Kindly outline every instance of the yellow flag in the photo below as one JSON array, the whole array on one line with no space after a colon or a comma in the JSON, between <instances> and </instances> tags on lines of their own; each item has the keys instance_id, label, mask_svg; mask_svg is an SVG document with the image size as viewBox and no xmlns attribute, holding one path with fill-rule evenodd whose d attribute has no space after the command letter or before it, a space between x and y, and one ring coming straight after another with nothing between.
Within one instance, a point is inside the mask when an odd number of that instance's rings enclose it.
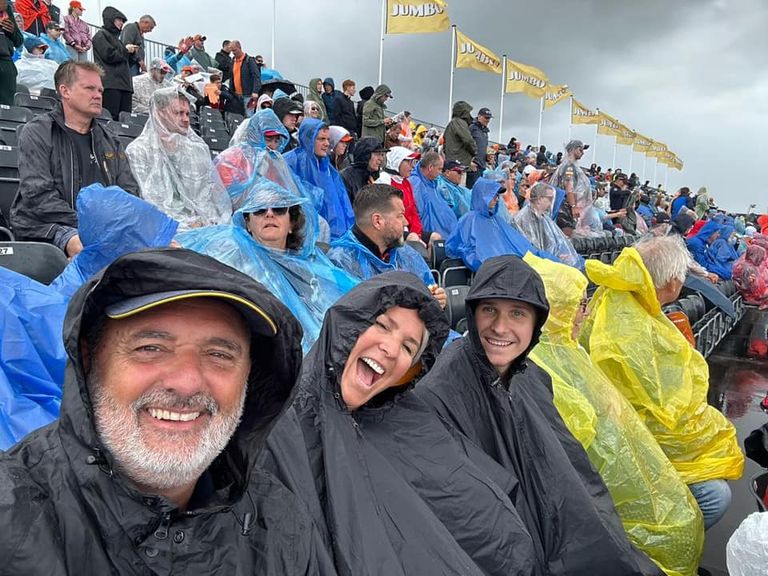
<instances>
[{"instance_id":1,"label":"yellow flag","mask_svg":"<svg viewBox=\"0 0 768 576\"><path fill-rule=\"evenodd\" d=\"M548 85L545 92L544 99L544 107L547 109L557 104L567 98L572 96L572 93L570 89L567 85Z\"/></svg>"},{"instance_id":2,"label":"yellow flag","mask_svg":"<svg viewBox=\"0 0 768 576\"><path fill-rule=\"evenodd\" d=\"M598 127L597 132L602 135L619 136L620 134L620 123L616 119L601 111L599 115Z\"/></svg>"},{"instance_id":3,"label":"yellow flag","mask_svg":"<svg viewBox=\"0 0 768 576\"><path fill-rule=\"evenodd\" d=\"M502 63L498 56L493 52L472 40L467 36L456 29L457 39L457 47L455 68L470 68L484 72L490 72L498 74L502 74Z\"/></svg>"},{"instance_id":4,"label":"yellow flag","mask_svg":"<svg viewBox=\"0 0 768 576\"><path fill-rule=\"evenodd\" d=\"M573 105L571 117L571 124L597 124L599 120L599 111L594 111L589 109L574 98L573 101Z\"/></svg>"},{"instance_id":5,"label":"yellow flag","mask_svg":"<svg viewBox=\"0 0 768 576\"><path fill-rule=\"evenodd\" d=\"M666 153L668 149L666 145L660 142L652 141L651 145L649 149L646 153L646 157L655 158L658 160Z\"/></svg>"},{"instance_id":6,"label":"yellow flag","mask_svg":"<svg viewBox=\"0 0 768 576\"><path fill-rule=\"evenodd\" d=\"M422 1L418 0L387 0L386 34L409 34L441 32L447 30L451 25L447 10L447 3L443 0Z\"/></svg>"},{"instance_id":7,"label":"yellow flag","mask_svg":"<svg viewBox=\"0 0 768 576\"><path fill-rule=\"evenodd\" d=\"M684 164L682 160L678 158L675 154L674 157L673 162L671 165L673 168L679 171L682 171Z\"/></svg>"},{"instance_id":8,"label":"yellow flag","mask_svg":"<svg viewBox=\"0 0 768 576\"><path fill-rule=\"evenodd\" d=\"M636 133L627 127L622 124L620 124L619 134L616 136L616 140L617 144L624 145L632 145L635 139Z\"/></svg>"},{"instance_id":9,"label":"yellow flag","mask_svg":"<svg viewBox=\"0 0 768 576\"><path fill-rule=\"evenodd\" d=\"M633 145L633 151L638 152L647 152L650 148L652 140L636 132L635 139Z\"/></svg>"},{"instance_id":10,"label":"yellow flag","mask_svg":"<svg viewBox=\"0 0 768 576\"><path fill-rule=\"evenodd\" d=\"M535 98L540 98L544 96L549 80L544 72L535 67L519 63L511 60L507 60L506 93L512 93L522 92L530 97Z\"/></svg>"}]
</instances>

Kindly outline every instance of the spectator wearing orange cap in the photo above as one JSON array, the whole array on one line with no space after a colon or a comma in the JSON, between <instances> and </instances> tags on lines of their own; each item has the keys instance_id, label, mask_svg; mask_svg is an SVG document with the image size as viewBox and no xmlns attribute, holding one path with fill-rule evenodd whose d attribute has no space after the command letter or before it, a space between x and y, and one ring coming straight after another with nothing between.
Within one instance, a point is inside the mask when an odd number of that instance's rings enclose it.
<instances>
[{"instance_id":1,"label":"spectator wearing orange cap","mask_svg":"<svg viewBox=\"0 0 768 576\"><path fill-rule=\"evenodd\" d=\"M63 37L72 60L79 61L86 61L88 58L87 52L91 49L92 43L92 38L87 23L80 18L85 10L78 0L72 0L69 5L68 13L63 19L64 24Z\"/></svg>"}]
</instances>

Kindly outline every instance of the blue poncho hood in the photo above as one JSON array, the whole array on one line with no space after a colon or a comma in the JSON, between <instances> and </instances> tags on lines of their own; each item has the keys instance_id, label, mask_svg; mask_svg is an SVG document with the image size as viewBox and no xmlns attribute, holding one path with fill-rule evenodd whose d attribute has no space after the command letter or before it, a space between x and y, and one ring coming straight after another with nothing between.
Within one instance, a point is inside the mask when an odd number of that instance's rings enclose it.
<instances>
[{"instance_id":1,"label":"blue poncho hood","mask_svg":"<svg viewBox=\"0 0 768 576\"><path fill-rule=\"evenodd\" d=\"M471 193L467 188L453 183L441 174L437 180L437 188L442 198L446 201L453 211L457 218L459 218L468 212L470 208Z\"/></svg>"},{"instance_id":2,"label":"blue poncho hood","mask_svg":"<svg viewBox=\"0 0 768 576\"><path fill-rule=\"evenodd\" d=\"M264 132L269 131L276 131L280 133L281 137L281 143L278 151L282 152L289 142L289 135L287 130L280 120L275 114L272 109L262 109L257 112L250 118L241 124L238 128L230 141L229 145L233 146L245 143L255 147L265 149L266 145L264 138Z\"/></svg>"},{"instance_id":3,"label":"blue poncho hood","mask_svg":"<svg viewBox=\"0 0 768 576\"><path fill-rule=\"evenodd\" d=\"M459 220L456 230L446 239L446 253L453 258L461 258L470 269L476 271L485 260L494 256L511 255L522 257L529 251L540 257L558 261L556 258L535 248L528 239L501 218L499 214L499 204L503 201L498 199L493 209L489 209L489 205L500 189L499 182L485 178L479 178L473 187L472 192L471 210Z\"/></svg>"},{"instance_id":4,"label":"blue poncho hood","mask_svg":"<svg viewBox=\"0 0 768 576\"><path fill-rule=\"evenodd\" d=\"M413 168L409 178L413 191L414 200L424 229L433 232L438 232L443 238L447 238L456 228L457 218L453 211L437 190L437 181L431 181L424 177L420 169L420 161Z\"/></svg>"},{"instance_id":5,"label":"blue poncho hood","mask_svg":"<svg viewBox=\"0 0 768 576\"><path fill-rule=\"evenodd\" d=\"M728 258L727 250L723 250L723 254L718 254L717 246L722 238L722 226L713 220L710 220L699 230L697 234L687 240L687 245L695 260L702 266L712 273L717 274L720 278L727 279L731 279L733 261ZM707 241L715 232L721 232L721 236L710 245ZM724 241L727 246L727 240Z\"/></svg>"},{"instance_id":6,"label":"blue poncho hood","mask_svg":"<svg viewBox=\"0 0 768 576\"><path fill-rule=\"evenodd\" d=\"M314 143L319 131L328 126L320 120L310 118L303 121L299 130L299 147L287 153L285 159L292 171L302 179L323 190L322 202L318 209L319 213L329 223L332 238L337 238L344 234L354 223L354 213L345 187L339 174L331 164L328 157L318 158L314 152Z\"/></svg>"}]
</instances>

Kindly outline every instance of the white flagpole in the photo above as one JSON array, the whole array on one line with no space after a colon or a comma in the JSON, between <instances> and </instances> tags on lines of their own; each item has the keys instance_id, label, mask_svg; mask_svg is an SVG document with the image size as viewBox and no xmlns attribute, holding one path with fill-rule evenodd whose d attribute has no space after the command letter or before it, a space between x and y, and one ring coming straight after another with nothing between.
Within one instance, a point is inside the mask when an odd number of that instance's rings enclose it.
<instances>
[{"instance_id":1,"label":"white flagpole","mask_svg":"<svg viewBox=\"0 0 768 576\"><path fill-rule=\"evenodd\" d=\"M271 45L271 66L274 70L277 67L276 62L275 44L276 24L276 0L273 0L272 26Z\"/></svg>"},{"instance_id":2,"label":"white flagpole","mask_svg":"<svg viewBox=\"0 0 768 576\"><path fill-rule=\"evenodd\" d=\"M384 41L386 33L386 14L387 0L382 0L381 21L381 28L380 51L379 58L378 81L378 85L382 85L383 71L383 55Z\"/></svg>"},{"instance_id":3,"label":"white flagpole","mask_svg":"<svg viewBox=\"0 0 768 576\"><path fill-rule=\"evenodd\" d=\"M571 96L569 100L570 100L569 116L568 121L568 141L569 143L572 137L572 126L573 104L573 96Z\"/></svg>"},{"instance_id":4,"label":"white flagpole","mask_svg":"<svg viewBox=\"0 0 768 576\"><path fill-rule=\"evenodd\" d=\"M657 176L658 159L654 157L654 167L652 184L654 187L656 186Z\"/></svg>"},{"instance_id":5,"label":"white flagpole","mask_svg":"<svg viewBox=\"0 0 768 576\"><path fill-rule=\"evenodd\" d=\"M592 163L596 163L596 153L598 137L599 120L598 122L595 126L595 131L593 143L592 147L593 151L592 156ZM596 108L596 112L597 112L599 116L599 108Z\"/></svg>"},{"instance_id":6,"label":"white flagpole","mask_svg":"<svg viewBox=\"0 0 768 576\"><path fill-rule=\"evenodd\" d=\"M646 179L646 166L647 156L644 151L643 154L643 160L642 179L644 183Z\"/></svg>"},{"instance_id":7,"label":"white flagpole","mask_svg":"<svg viewBox=\"0 0 768 576\"><path fill-rule=\"evenodd\" d=\"M504 101L505 89L506 77L507 55L504 53L502 63L502 72L501 91L500 102L499 125L499 131L498 142L500 145L503 144L502 139L503 119L504 109Z\"/></svg>"},{"instance_id":8,"label":"white flagpole","mask_svg":"<svg viewBox=\"0 0 768 576\"><path fill-rule=\"evenodd\" d=\"M450 122L452 113L453 101L454 71L455 73L456 45L456 41L457 37L456 32L456 26L455 24L451 26L452 43L451 56L450 80L448 110L448 122Z\"/></svg>"},{"instance_id":9,"label":"white flagpole","mask_svg":"<svg viewBox=\"0 0 768 576\"><path fill-rule=\"evenodd\" d=\"M669 170L669 166L667 165L665 165L665 171L664 190L667 191L668 189L668 182Z\"/></svg>"},{"instance_id":10,"label":"white flagpole","mask_svg":"<svg viewBox=\"0 0 768 576\"><path fill-rule=\"evenodd\" d=\"M629 172L630 176L632 174L633 160L633 146L634 145L630 144L629 149L630 153L629 158Z\"/></svg>"},{"instance_id":11,"label":"white flagpole","mask_svg":"<svg viewBox=\"0 0 768 576\"><path fill-rule=\"evenodd\" d=\"M614 136L615 139L613 153L612 165L611 167L615 172L616 168L616 159L617 149L618 145L616 137Z\"/></svg>"},{"instance_id":12,"label":"white flagpole","mask_svg":"<svg viewBox=\"0 0 768 576\"><path fill-rule=\"evenodd\" d=\"M542 96L540 102L539 124L538 124L537 147L541 147L541 139L542 125L544 110L544 96Z\"/></svg>"}]
</instances>

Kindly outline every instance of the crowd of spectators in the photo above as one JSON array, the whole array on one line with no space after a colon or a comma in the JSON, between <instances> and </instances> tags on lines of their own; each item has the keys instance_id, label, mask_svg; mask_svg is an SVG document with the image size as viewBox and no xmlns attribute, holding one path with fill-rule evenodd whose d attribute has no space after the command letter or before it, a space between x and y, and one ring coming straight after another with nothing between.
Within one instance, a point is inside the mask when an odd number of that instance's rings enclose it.
<instances>
[{"instance_id":1,"label":"crowd of spectators","mask_svg":"<svg viewBox=\"0 0 768 576\"><path fill-rule=\"evenodd\" d=\"M385 84L358 90L353 79L312 78L306 98L263 83L264 58L249 56L234 39L211 58L201 34L183 39L162 58L145 61L144 38L157 24L149 14L132 23L115 7L103 9L103 27L91 38L82 24L82 5L73 0L61 30L47 0L16 0L32 50L47 56L63 37L66 57L54 64L55 108L28 121L18 140L20 182L8 223L17 240L52 243L75 265L87 255L103 257L71 301L65 338L73 371L49 385L64 392L60 421L30 436L0 460L0 515L16 526L35 525L35 543L50 543L50 557L33 568L31 550L9 556L24 573L54 573L59 560L74 571L135 563L139 553L161 568L176 561L163 533L179 545L187 534L201 534L185 568L203 572L215 565L285 573L628 574L695 573L705 530L722 518L731 499L727 481L740 477L744 461L731 424L706 402L708 375L705 360L661 310L677 299L688 274L716 283L732 277L748 301L768 307L767 221L719 211L705 189L670 194L618 169L580 164L588 145L572 139L557 153L511 139L506 146L488 143L492 111L460 100L444 133L413 121L410 112L388 113L392 90ZM107 189L173 220L174 249L110 254L80 225L100 204L82 200ZM448 333L448 293L429 268L442 248L475 274L465 298L465 330ZM572 239L640 236L613 264L583 260ZM214 153L191 121L207 113L235 121L228 148ZM620 505L625 484L616 436L648 478L633 483L640 511ZM116 121L131 111L142 115L143 131L127 145L99 121L104 107ZM24 40L8 3L0 26L8 63ZM13 103L14 83L0 51L0 103ZM120 552L99 535L114 531L128 535ZM567 356L600 379L575 379ZM600 288L590 304L585 296L588 279ZM621 316L634 319L630 333L612 320ZM90 511L123 508L123 519ZM20 551L31 539L18 537L9 546ZM200 383L209 380L223 386L213 393ZM625 437L639 428L643 441ZM125 384L137 372L142 384ZM459 341L441 352L445 339Z\"/></svg>"}]
</instances>

